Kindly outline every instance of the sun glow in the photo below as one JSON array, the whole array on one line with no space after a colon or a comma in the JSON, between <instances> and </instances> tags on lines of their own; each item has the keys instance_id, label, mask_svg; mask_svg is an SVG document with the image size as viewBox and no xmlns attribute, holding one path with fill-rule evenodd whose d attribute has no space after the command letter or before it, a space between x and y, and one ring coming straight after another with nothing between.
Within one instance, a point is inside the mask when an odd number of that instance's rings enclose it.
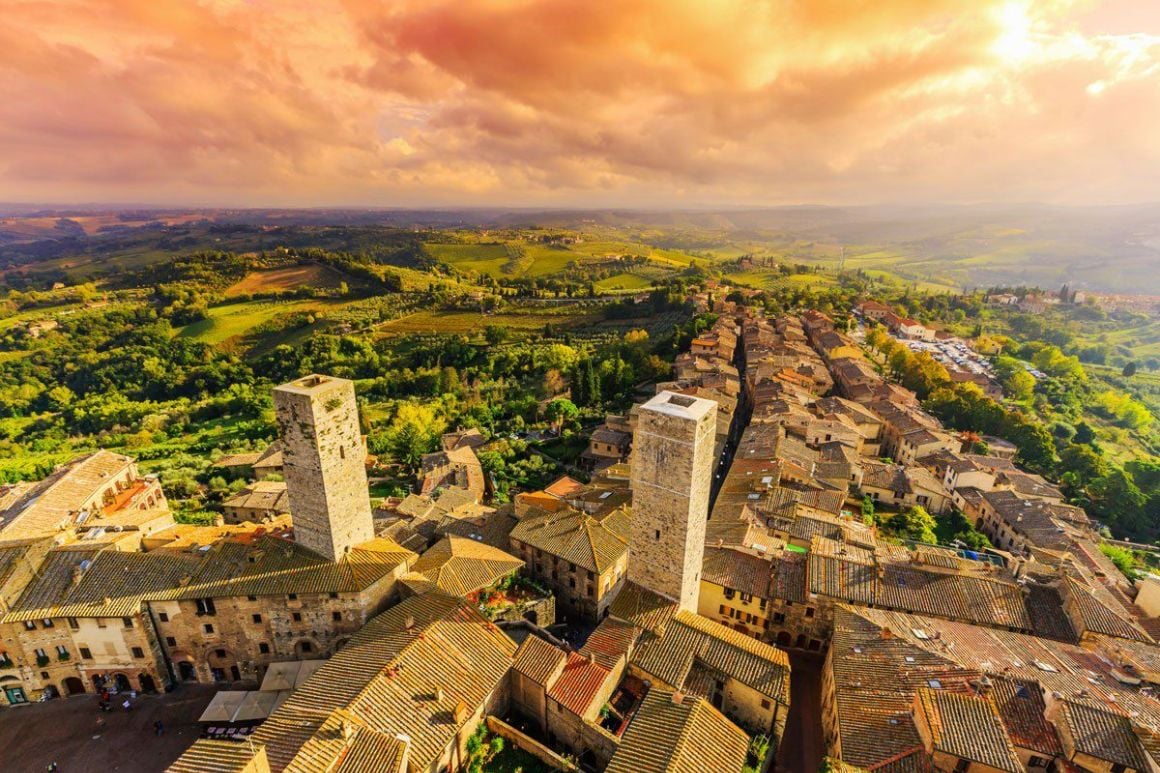
<instances>
[{"instance_id":1,"label":"sun glow","mask_svg":"<svg viewBox=\"0 0 1160 773\"><path fill-rule=\"evenodd\" d=\"M1028 58L1036 47L1032 37L1032 20L1028 17L1028 3L1017 0L1013 0L997 8L994 14L1000 33L990 48L998 57L1010 64L1017 64Z\"/></svg>"}]
</instances>

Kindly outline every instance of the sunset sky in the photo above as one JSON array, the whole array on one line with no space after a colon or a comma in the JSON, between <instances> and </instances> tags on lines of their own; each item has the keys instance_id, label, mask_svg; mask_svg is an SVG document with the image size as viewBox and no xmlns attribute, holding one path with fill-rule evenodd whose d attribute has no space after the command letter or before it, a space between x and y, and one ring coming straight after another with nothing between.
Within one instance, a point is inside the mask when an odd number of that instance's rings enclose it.
<instances>
[{"instance_id":1,"label":"sunset sky","mask_svg":"<svg viewBox=\"0 0 1160 773\"><path fill-rule=\"evenodd\" d=\"M1160 201L1160 2L1037 0L614 0L6 0L0 25L0 201L265 206L672 206L1009 201L1088 203Z\"/></svg>"}]
</instances>

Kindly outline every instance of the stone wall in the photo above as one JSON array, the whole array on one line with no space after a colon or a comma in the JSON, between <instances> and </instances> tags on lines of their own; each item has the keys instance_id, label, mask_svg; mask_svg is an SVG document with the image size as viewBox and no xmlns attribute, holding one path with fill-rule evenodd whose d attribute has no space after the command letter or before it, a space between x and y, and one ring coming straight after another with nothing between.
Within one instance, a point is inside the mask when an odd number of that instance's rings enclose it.
<instances>
[{"instance_id":1,"label":"stone wall","mask_svg":"<svg viewBox=\"0 0 1160 773\"><path fill-rule=\"evenodd\" d=\"M666 392L659 394L641 407L634 436L632 470L633 508L629 579L648 589L679 602L683 609L696 612L715 451L716 405L713 401Z\"/></svg>"},{"instance_id":2,"label":"stone wall","mask_svg":"<svg viewBox=\"0 0 1160 773\"><path fill-rule=\"evenodd\" d=\"M365 451L361 438L353 382L324 376L309 376L274 389L274 402L283 450L284 474L297 541L332 560L340 558L353 546L373 539L374 532L365 467Z\"/></svg>"}]
</instances>

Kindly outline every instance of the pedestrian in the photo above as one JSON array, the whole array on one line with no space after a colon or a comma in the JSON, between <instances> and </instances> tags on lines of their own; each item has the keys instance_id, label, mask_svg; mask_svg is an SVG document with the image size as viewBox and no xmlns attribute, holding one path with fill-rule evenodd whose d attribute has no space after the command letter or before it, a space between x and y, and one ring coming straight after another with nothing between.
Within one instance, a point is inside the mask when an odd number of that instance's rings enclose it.
<instances>
[{"instance_id":1,"label":"pedestrian","mask_svg":"<svg viewBox=\"0 0 1160 773\"><path fill-rule=\"evenodd\" d=\"M123 709L124 707L125 712L130 712L132 707L131 702L127 699L122 703Z\"/></svg>"},{"instance_id":2,"label":"pedestrian","mask_svg":"<svg viewBox=\"0 0 1160 773\"><path fill-rule=\"evenodd\" d=\"M48 771L51 773L59 770L58 763L54 761L49 763L46 769Z\"/></svg>"},{"instance_id":3,"label":"pedestrian","mask_svg":"<svg viewBox=\"0 0 1160 773\"><path fill-rule=\"evenodd\" d=\"M162 720L156 720L154 723L155 734L158 736L164 736L164 726Z\"/></svg>"}]
</instances>

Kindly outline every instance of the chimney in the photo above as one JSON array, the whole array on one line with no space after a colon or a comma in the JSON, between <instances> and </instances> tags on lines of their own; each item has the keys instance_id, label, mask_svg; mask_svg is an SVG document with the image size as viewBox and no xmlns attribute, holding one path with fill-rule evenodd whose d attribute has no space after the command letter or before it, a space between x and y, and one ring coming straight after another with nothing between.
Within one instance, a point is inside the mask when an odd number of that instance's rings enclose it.
<instances>
[{"instance_id":1,"label":"chimney","mask_svg":"<svg viewBox=\"0 0 1160 773\"><path fill-rule=\"evenodd\" d=\"M341 719L340 728L343 740L349 743L357 731L357 729L354 724L349 719Z\"/></svg>"},{"instance_id":2,"label":"chimney","mask_svg":"<svg viewBox=\"0 0 1160 773\"><path fill-rule=\"evenodd\" d=\"M404 622L404 628L407 630L412 630L415 626L415 619L413 615L407 615Z\"/></svg>"},{"instance_id":3,"label":"chimney","mask_svg":"<svg viewBox=\"0 0 1160 773\"><path fill-rule=\"evenodd\" d=\"M587 655L587 660L589 664L596 664L596 658L594 652L589 651Z\"/></svg>"},{"instance_id":4,"label":"chimney","mask_svg":"<svg viewBox=\"0 0 1160 773\"><path fill-rule=\"evenodd\" d=\"M678 692L674 692L671 697L671 700L673 704L678 706L682 705L684 697L682 693Z\"/></svg>"},{"instance_id":5,"label":"chimney","mask_svg":"<svg viewBox=\"0 0 1160 773\"><path fill-rule=\"evenodd\" d=\"M401 753L401 757L398 763L398 770L402 770L404 771L409 769L408 764L409 753L411 744L411 737L405 734L397 734L396 739L403 744L403 749Z\"/></svg>"},{"instance_id":6,"label":"chimney","mask_svg":"<svg viewBox=\"0 0 1160 773\"><path fill-rule=\"evenodd\" d=\"M444 698L444 694L442 686L436 688L434 695L436 702L442 702Z\"/></svg>"},{"instance_id":7,"label":"chimney","mask_svg":"<svg viewBox=\"0 0 1160 773\"><path fill-rule=\"evenodd\" d=\"M463 701L459 701L455 707L454 718L457 724L463 723L466 719L469 713L466 705Z\"/></svg>"},{"instance_id":8,"label":"chimney","mask_svg":"<svg viewBox=\"0 0 1160 773\"><path fill-rule=\"evenodd\" d=\"M889 640L894 638L894 635L892 631L889 627L883 627L880 631L880 638L883 640Z\"/></svg>"}]
</instances>

